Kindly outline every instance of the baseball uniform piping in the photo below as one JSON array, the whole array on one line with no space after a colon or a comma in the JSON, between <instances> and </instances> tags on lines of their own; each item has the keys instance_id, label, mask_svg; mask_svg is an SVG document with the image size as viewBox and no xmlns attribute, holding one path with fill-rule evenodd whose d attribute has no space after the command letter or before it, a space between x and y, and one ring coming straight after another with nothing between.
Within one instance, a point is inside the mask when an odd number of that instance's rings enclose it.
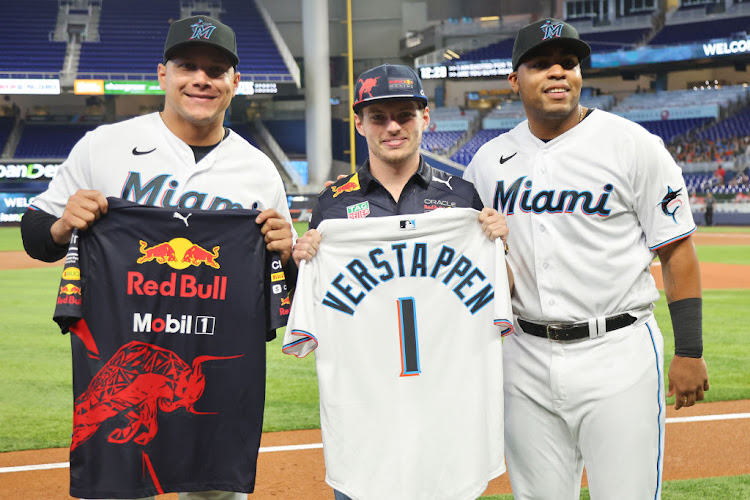
<instances>
[{"instance_id":1,"label":"baseball uniform piping","mask_svg":"<svg viewBox=\"0 0 750 500\"><path fill-rule=\"evenodd\" d=\"M694 228L686 233L683 234L661 243L649 248L652 250L656 250L673 242L678 240L683 239L689 236L697 230L697 226L694 227Z\"/></svg>"},{"instance_id":2,"label":"baseball uniform piping","mask_svg":"<svg viewBox=\"0 0 750 500\"><path fill-rule=\"evenodd\" d=\"M657 466L657 481L656 490L654 496L655 500L659 498L660 493L662 472L661 468L662 440L662 431L661 420L663 410L661 392L663 389L663 378L661 365L661 361L658 355L658 351L655 345L653 332L650 326L646 323L649 333L654 351L658 376L657 399L657 403L659 408L659 412L657 418L657 425L659 429L659 434Z\"/></svg>"},{"instance_id":3,"label":"baseball uniform piping","mask_svg":"<svg viewBox=\"0 0 750 500\"><path fill-rule=\"evenodd\" d=\"M283 346L282 351L286 354L294 354L297 358L302 358L317 348L318 342L316 338L311 334L307 332L300 330L292 330L292 335L297 335L303 337L290 343ZM301 356L296 353L290 353L286 351L295 346L313 340L314 344L308 352Z\"/></svg>"}]
</instances>

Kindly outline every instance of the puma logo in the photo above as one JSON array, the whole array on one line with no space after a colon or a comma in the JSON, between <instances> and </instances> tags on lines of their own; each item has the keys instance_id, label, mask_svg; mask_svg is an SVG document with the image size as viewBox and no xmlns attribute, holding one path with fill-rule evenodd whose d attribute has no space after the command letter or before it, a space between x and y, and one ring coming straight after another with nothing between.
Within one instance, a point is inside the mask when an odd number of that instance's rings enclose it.
<instances>
[{"instance_id":1,"label":"puma logo","mask_svg":"<svg viewBox=\"0 0 750 500\"><path fill-rule=\"evenodd\" d=\"M443 180L433 176L432 179L432 181L439 182L445 184L452 192L452 188L450 184L450 179L451 181L452 177L451 175L447 180Z\"/></svg>"},{"instance_id":2,"label":"puma logo","mask_svg":"<svg viewBox=\"0 0 750 500\"><path fill-rule=\"evenodd\" d=\"M177 218L181 220L185 223L186 227L189 227L188 220L188 218L193 214L191 213L190 213L186 216L184 216L177 212L174 212L173 217L173 218Z\"/></svg>"}]
</instances>

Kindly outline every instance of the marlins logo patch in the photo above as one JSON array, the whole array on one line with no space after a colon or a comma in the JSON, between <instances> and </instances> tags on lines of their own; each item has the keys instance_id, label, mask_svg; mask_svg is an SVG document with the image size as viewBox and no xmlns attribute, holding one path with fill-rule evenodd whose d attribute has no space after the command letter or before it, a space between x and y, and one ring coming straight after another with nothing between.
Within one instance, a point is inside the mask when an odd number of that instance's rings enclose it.
<instances>
[{"instance_id":1,"label":"marlins logo patch","mask_svg":"<svg viewBox=\"0 0 750 500\"><path fill-rule=\"evenodd\" d=\"M675 191L670 187L668 185L668 191L660 203L663 214L671 217L676 224L677 222L675 216L677 212L681 207L683 203L679 198L682 188Z\"/></svg>"}]
</instances>

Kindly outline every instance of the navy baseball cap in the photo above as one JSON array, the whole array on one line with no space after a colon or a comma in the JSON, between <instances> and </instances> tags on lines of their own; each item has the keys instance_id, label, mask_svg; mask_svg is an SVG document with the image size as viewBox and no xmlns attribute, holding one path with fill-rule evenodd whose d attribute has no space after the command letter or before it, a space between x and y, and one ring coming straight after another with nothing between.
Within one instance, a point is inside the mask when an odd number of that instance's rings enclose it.
<instances>
[{"instance_id":1,"label":"navy baseball cap","mask_svg":"<svg viewBox=\"0 0 750 500\"><path fill-rule=\"evenodd\" d=\"M352 106L355 112L376 101L394 99L405 99L419 101L426 106L428 101L416 72L408 66L388 64L383 64L362 73L358 78L355 85L355 100Z\"/></svg>"},{"instance_id":2,"label":"navy baseball cap","mask_svg":"<svg viewBox=\"0 0 750 500\"><path fill-rule=\"evenodd\" d=\"M235 68L239 61L237 53L236 35L232 28L215 19L205 16L193 16L172 22L166 40L164 50L164 64L171 58L177 50L195 43L200 43L216 47L224 52Z\"/></svg>"},{"instance_id":3,"label":"navy baseball cap","mask_svg":"<svg viewBox=\"0 0 750 500\"><path fill-rule=\"evenodd\" d=\"M533 51L546 45L559 44L564 45L572 51L578 58L580 62L589 57L591 50L590 46L580 39L578 32L572 25L553 18L547 18L523 27L518 32L514 44L512 55L512 63L513 71L516 71L523 60Z\"/></svg>"}]
</instances>

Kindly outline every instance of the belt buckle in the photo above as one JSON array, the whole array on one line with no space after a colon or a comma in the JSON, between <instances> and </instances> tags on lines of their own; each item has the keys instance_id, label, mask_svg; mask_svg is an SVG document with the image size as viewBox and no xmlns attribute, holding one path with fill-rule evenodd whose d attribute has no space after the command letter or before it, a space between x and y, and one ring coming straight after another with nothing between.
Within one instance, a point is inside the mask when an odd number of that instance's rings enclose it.
<instances>
[{"instance_id":1,"label":"belt buckle","mask_svg":"<svg viewBox=\"0 0 750 500\"><path fill-rule=\"evenodd\" d=\"M552 336L552 332L558 332L563 329L564 325L561 323L553 323L545 325L545 332L548 339L552 341L561 341L559 337L559 333L554 333L554 337Z\"/></svg>"}]
</instances>

